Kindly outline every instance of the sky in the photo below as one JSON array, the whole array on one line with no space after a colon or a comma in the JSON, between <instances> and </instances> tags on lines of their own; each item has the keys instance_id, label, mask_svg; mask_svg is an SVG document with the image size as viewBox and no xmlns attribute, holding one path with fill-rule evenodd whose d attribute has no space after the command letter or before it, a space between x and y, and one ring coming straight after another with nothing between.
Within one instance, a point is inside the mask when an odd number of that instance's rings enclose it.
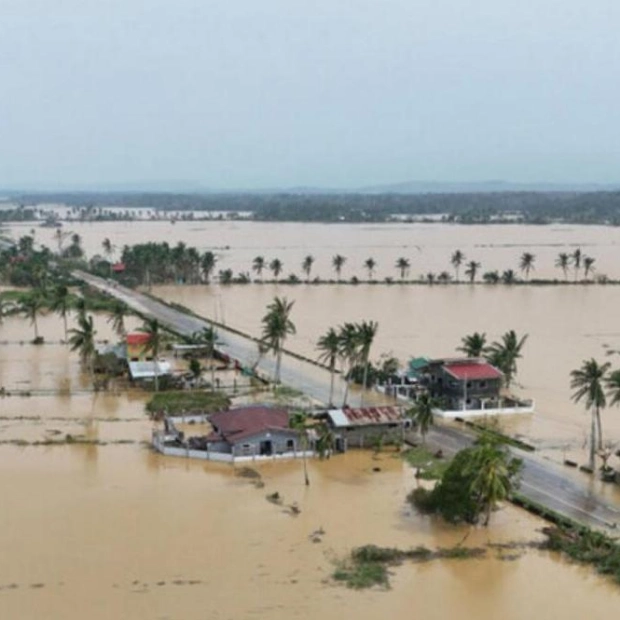
<instances>
[{"instance_id":1,"label":"sky","mask_svg":"<svg viewBox=\"0 0 620 620\"><path fill-rule=\"evenodd\" d=\"M212 189L250 189L305 186L351 188L415 180L461 182L499 179L519 182L608 183L620 181L620 2L614 0L303 0L0 0L0 188L91 188L125 184L185 182Z\"/></svg>"}]
</instances>

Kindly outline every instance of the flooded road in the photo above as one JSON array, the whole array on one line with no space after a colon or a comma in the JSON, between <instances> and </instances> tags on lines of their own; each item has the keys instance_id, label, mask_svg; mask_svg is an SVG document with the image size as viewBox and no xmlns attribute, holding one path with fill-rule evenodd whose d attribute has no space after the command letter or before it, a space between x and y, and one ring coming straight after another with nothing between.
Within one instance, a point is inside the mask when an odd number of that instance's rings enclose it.
<instances>
[{"instance_id":1,"label":"flooded road","mask_svg":"<svg viewBox=\"0 0 620 620\"><path fill-rule=\"evenodd\" d=\"M0 384L12 389L56 390L54 394L0 399L0 617L13 619L152 618L180 619L299 618L409 618L528 619L533 617L608 618L620 605L620 589L588 569L570 565L551 553L518 550L514 559L500 559L493 550L485 560L446 561L395 568L391 591L352 592L329 581L334 561L359 544L450 546L467 537L466 544L539 539L542 522L511 506L495 514L490 529L454 528L414 515L404 499L416 483L412 470L392 453L351 452L341 457L310 463L311 487L304 488L301 463L264 464L258 468L266 485L260 490L229 467L166 458L152 453L143 443L150 437L151 423L142 415L145 396L135 391L118 395L89 393L77 356L58 343L37 347L19 342L32 339L32 328L25 319L10 317L0 329ZM452 355L462 336L478 329L494 339L510 328L530 335L518 373L519 392L537 400L537 412L531 417L503 421L512 431L535 439L552 459L561 459L565 451L585 460L584 440L588 419L580 406L571 404L568 373L590 355L604 361L606 348L620 348L620 332L615 319L620 287L496 288L475 287L257 286L241 287L162 287L152 292L256 334L265 305L278 293L296 301L293 316L298 332L287 346L313 357L315 339L329 327L347 320L374 319L381 323L372 356L391 351L404 361L409 355ZM98 440L100 445L15 445L68 434ZM50 315L41 319L40 331L49 342L62 339L61 319ZM612 408L603 414L606 436L620 441L620 414ZM107 224L92 226L92 249L116 229ZM123 224L137 239L148 240L149 227L182 230L181 225L152 224L135 231ZM581 243L597 231L581 228L561 237ZM112 337L104 317L96 318L98 337ZM264 498L276 490L284 497L284 506L275 506ZM296 501L302 513L294 518L285 508ZM322 527L322 543L311 542L309 535ZM600 257L614 244L596 246ZM70 397L67 391L81 388L84 392Z\"/></svg>"}]
</instances>

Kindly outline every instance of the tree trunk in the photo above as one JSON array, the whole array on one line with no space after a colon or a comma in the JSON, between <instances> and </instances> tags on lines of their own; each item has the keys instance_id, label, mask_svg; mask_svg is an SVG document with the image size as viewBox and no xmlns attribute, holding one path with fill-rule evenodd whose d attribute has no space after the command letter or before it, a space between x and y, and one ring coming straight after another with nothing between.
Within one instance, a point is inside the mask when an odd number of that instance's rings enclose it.
<instances>
[{"instance_id":1,"label":"tree trunk","mask_svg":"<svg viewBox=\"0 0 620 620\"><path fill-rule=\"evenodd\" d=\"M66 313L63 313L64 332L64 338L65 344L67 341L67 331L68 333L67 326L67 320Z\"/></svg>"},{"instance_id":2,"label":"tree trunk","mask_svg":"<svg viewBox=\"0 0 620 620\"><path fill-rule=\"evenodd\" d=\"M36 315L37 314L33 315L33 322L35 335L35 339L38 339L39 337L38 327Z\"/></svg>"},{"instance_id":3,"label":"tree trunk","mask_svg":"<svg viewBox=\"0 0 620 620\"><path fill-rule=\"evenodd\" d=\"M276 385L280 383L281 361L282 352L279 348L276 355L276 365L275 372L274 381Z\"/></svg>"},{"instance_id":4,"label":"tree trunk","mask_svg":"<svg viewBox=\"0 0 620 620\"><path fill-rule=\"evenodd\" d=\"M589 465L590 469L595 470L596 439L596 415L593 410L591 420L590 446L589 455Z\"/></svg>"},{"instance_id":5,"label":"tree trunk","mask_svg":"<svg viewBox=\"0 0 620 620\"><path fill-rule=\"evenodd\" d=\"M597 449L602 451L603 447L602 426L600 414L600 409L598 406L596 409L597 437Z\"/></svg>"},{"instance_id":6,"label":"tree trunk","mask_svg":"<svg viewBox=\"0 0 620 620\"><path fill-rule=\"evenodd\" d=\"M333 406L333 394L334 390L335 370L333 363L330 368L331 377L330 380L330 385L329 400L328 402L329 406Z\"/></svg>"},{"instance_id":7,"label":"tree trunk","mask_svg":"<svg viewBox=\"0 0 620 620\"><path fill-rule=\"evenodd\" d=\"M215 378L214 357L214 348L212 345L210 351L211 373L211 391L215 393Z\"/></svg>"}]
</instances>

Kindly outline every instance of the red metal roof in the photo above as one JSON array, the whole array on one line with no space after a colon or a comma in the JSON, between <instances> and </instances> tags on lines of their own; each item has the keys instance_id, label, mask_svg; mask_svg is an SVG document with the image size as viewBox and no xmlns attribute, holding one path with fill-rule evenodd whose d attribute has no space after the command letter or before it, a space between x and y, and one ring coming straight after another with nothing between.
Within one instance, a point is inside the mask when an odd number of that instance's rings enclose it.
<instances>
[{"instance_id":1,"label":"red metal roof","mask_svg":"<svg viewBox=\"0 0 620 620\"><path fill-rule=\"evenodd\" d=\"M459 380L473 380L496 379L502 377L502 373L496 368L489 363L479 362L469 362L467 363L449 363L444 365L444 369L455 378Z\"/></svg>"},{"instance_id":2,"label":"red metal roof","mask_svg":"<svg viewBox=\"0 0 620 620\"><path fill-rule=\"evenodd\" d=\"M128 345L143 345L148 343L150 339L150 335L145 333L129 333L126 337L126 341Z\"/></svg>"},{"instance_id":3,"label":"red metal roof","mask_svg":"<svg viewBox=\"0 0 620 620\"><path fill-rule=\"evenodd\" d=\"M113 272L121 272L125 271L126 266L123 262L120 262L113 264L111 268Z\"/></svg>"},{"instance_id":4,"label":"red metal roof","mask_svg":"<svg viewBox=\"0 0 620 620\"><path fill-rule=\"evenodd\" d=\"M214 428L215 434L230 442L235 442L268 430L287 430L293 432L289 427L289 415L287 409L259 406L249 406L215 413L210 416L209 421Z\"/></svg>"}]
</instances>

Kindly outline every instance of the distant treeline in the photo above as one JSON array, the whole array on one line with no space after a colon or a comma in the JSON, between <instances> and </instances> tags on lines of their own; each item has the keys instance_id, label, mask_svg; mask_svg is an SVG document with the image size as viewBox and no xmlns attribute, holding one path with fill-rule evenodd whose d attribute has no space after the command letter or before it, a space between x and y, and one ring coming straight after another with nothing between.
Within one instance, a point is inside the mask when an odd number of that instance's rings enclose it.
<instances>
[{"instance_id":1,"label":"distant treeline","mask_svg":"<svg viewBox=\"0 0 620 620\"><path fill-rule=\"evenodd\" d=\"M443 221L466 223L487 223L509 219L519 222L542 224L558 220L574 223L620 225L620 191L598 191L594 192L525 192L418 194L362 194L284 193L264 194L236 193L214 194L134 193L66 193L13 195L10 201L24 206L26 211L31 207L48 203L58 203L82 209L106 207L149 208L164 211L196 210L203 211L252 212L254 220L263 221L338 222L378 222L389 221L391 216L422 216L445 215Z\"/></svg>"}]
</instances>

